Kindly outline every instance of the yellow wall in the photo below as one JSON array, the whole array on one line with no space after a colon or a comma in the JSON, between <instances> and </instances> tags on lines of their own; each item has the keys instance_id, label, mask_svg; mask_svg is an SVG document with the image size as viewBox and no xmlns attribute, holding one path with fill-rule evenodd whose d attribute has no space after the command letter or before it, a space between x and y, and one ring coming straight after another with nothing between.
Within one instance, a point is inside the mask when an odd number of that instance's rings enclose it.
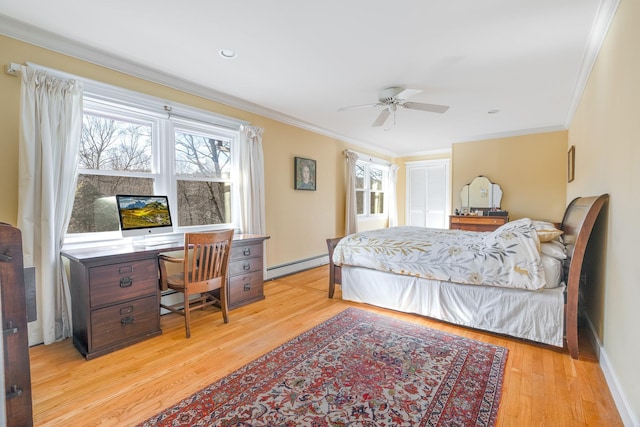
<instances>
[{"instance_id":1,"label":"yellow wall","mask_svg":"<svg viewBox=\"0 0 640 427\"><path fill-rule=\"evenodd\" d=\"M567 131L553 132L453 144L452 153L452 209L461 207L460 192L463 186L482 174L501 186L503 192L502 209L509 211L510 220L526 217L561 222L566 206L567 158Z\"/></svg>"},{"instance_id":2,"label":"yellow wall","mask_svg":"<svg viewBox=\"0 0 640 427\"><path fill-rule=\"evenodd\" d=\"M0 36L0 63L3 67L12 62L24 64L28 61L58 70L180 103L244 120L264 128L263 145L265 160L266 221L267 232L271 237L267 242L267 266L274 266L326 254L325 238L344 234L344 162L343 150L348 146L337 140L230 107L196 96L136 78L25 43ZM15 225L17 220L18 186L18 130L20 95L20 78L1 72L0 77L0 91L2 98L0 105L0 146L2 154L0 158L0 178L2 197L0 208L0 221ZM317 192L293 190L293 160L296 155L317 160Z\"/></svg>"},{"instance_id":3,"label":"yellow wall","mask_svg":"<svg viewBox=\"0 0 640 427\"><path fill-rule=\"evenodd\" d=\"M604 354L613 371L638 423L640 415L640 370L637 365L640 352L640 333L637 328L640 323L640 265L638 254L640 230L637 219L640 206L640 121L638 116L640 95L640 50L637 45L640 38L640 2L631 0L621 0L618 10L600 52L569 130L569 144L576 147L575 181L568 184L567 201L578 195L610 193L607 219L601 226L599 238L605 245L606 252L590 266L592 272L589 276L587 305L589 318L599 335Z\"/></svg>"}]
</instances>

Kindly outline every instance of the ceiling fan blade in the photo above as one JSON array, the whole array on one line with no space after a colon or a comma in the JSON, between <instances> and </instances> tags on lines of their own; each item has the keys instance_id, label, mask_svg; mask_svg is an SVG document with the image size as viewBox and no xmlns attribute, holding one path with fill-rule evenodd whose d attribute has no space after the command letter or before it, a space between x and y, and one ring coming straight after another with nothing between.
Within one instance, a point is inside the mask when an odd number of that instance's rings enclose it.
<instances>
[{"instance_id":1,"label":"ceiling fan blade","mask_svg":"<svg viewBox=\"0 0 640 427\"><path fill-rule=\"evenodd\" d=\"M337 111L343 111L355 109L371 108L376 107L381 105L383 105L379 103L375 103L373 104L368 104L352 106L343 107L338 109Z\"/></svg>"},{"instance_id":2,"label":"ceiling fan blade","mask_svg":"<svg viewBox=\"0 0 640 427\"><path fill-rule=\"evenodd\" d=\"M431 112L438 113L442 113L446 112L449 108L449 106L412 102L405 102L401 104L404 108L418 110Z\"/></svg>"},{"instance_id":3,"label":"ceiling fan blade","mask_svg":"<svg viewBox=\"0 0 640 427\"><path fill-rule=\"evenodd\" d=\"M416 89L405 89L396 95L396 99L404 100L408 99L422 92L422 90Z\"/></svg>"},{"instance_id":4,"label":"ceiling fan blade","mask_svg":"<svg viewBox=\"0 0 640 427\"><path fill-rule=\"evenodd\" d=\"M390 115L390 111L387 107L380 112L380 113L372 125L374 127L382 126Z\"/></svg>"}]
</instances>

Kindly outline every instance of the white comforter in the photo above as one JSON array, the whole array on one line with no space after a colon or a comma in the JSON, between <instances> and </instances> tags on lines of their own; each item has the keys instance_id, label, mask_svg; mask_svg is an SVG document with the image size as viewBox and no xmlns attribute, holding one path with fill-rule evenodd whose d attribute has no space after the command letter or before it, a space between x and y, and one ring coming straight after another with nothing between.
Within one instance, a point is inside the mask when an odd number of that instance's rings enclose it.
<instances>
[{"instance_id":1,"label":"white comforter","mask_svg":"<svg viewBox=\"0 0 640 427\"><path fill-rule=\"evenodd\" d=\"M333 256L333 262L337 265L348 265L369 268L393 273L451 282L536 290L545 287L545 277L538 248L539 241L531 219L525 218L504 225L492 232L473 232L457 230L446 230L404 226L355 233L342 239L336 247Z\"/></svg>"}]
</instances>

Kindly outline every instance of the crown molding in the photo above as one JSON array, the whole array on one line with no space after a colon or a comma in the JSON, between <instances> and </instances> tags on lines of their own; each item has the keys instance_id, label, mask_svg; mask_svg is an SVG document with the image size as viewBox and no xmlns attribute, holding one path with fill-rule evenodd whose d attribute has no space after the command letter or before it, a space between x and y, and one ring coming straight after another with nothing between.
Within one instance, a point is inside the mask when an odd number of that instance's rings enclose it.
<instances>
[{"instance_id":1,"label":"crown molding","mask_svg":"<svg viewBox=\"0 0 640 427\"><path fill-rule=\"evenodd\" d=\"M235 108L329 137L359 147L393 157L402 157L442 153L451 148L446 148L427 151L400 153L380 148L369 142L351 138L279 112L186 80L180 77L169 74L89 46L74 40L60 36L31 25L0 14L0 34L31 44L139 78L175 89ZM589 76L616 11L620 0L601 0L596 19L592 28L590 38L581 64L565 126L558 126L534 129L526 129L496 134L479 135L447 141L447 145L459 142L466 142L564 130L568 128L578 105Z\"/></svg>"},{"instance_id":2,"label":"crown molding","mask_svg":"<svg viewBox=\"0 0 640 427\"><path fill-rule=\"evenodd\" d=\"M620 0L601 0L599 5L597 14L591 29L589 40L585 49L573 93L565 123L565 128L569 128L579 104L591 72L596 61L609 29L618 8Z\"/></svg>"}]
</instances>

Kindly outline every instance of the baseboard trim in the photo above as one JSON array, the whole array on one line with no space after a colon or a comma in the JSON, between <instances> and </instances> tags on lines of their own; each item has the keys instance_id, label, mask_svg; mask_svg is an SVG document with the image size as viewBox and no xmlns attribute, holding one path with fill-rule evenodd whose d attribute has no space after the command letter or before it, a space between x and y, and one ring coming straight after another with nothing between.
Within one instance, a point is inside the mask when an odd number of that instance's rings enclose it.
<instances>
[{"instance_id":1,"label":"baseboard trim","mask_svg":"<svg viewBox=\"0 0 640 427\"><path fill-rule=\"evenodd\" d=\"M605 348L600 342L597 335L596 330L590 318L586 315L590 339L596 352L602 371L624 425L630 427L640 427L640 423L633 411L626 396L623 391L618 380L618 377L612 367L607 353Z\"/></svg>"},{"instance_id":2,"label":"baseboard trim","mask_svg":"<svg viewBox=\"0 0 640 427\"><path fill-rule=\"evenodd\" d=\"M266 271L265 279L269 280L299 272L324 265L329 263L328 255L322 255L316 257L310 258L276 266L269 267Z\"/></svg>"}]
</instances>

